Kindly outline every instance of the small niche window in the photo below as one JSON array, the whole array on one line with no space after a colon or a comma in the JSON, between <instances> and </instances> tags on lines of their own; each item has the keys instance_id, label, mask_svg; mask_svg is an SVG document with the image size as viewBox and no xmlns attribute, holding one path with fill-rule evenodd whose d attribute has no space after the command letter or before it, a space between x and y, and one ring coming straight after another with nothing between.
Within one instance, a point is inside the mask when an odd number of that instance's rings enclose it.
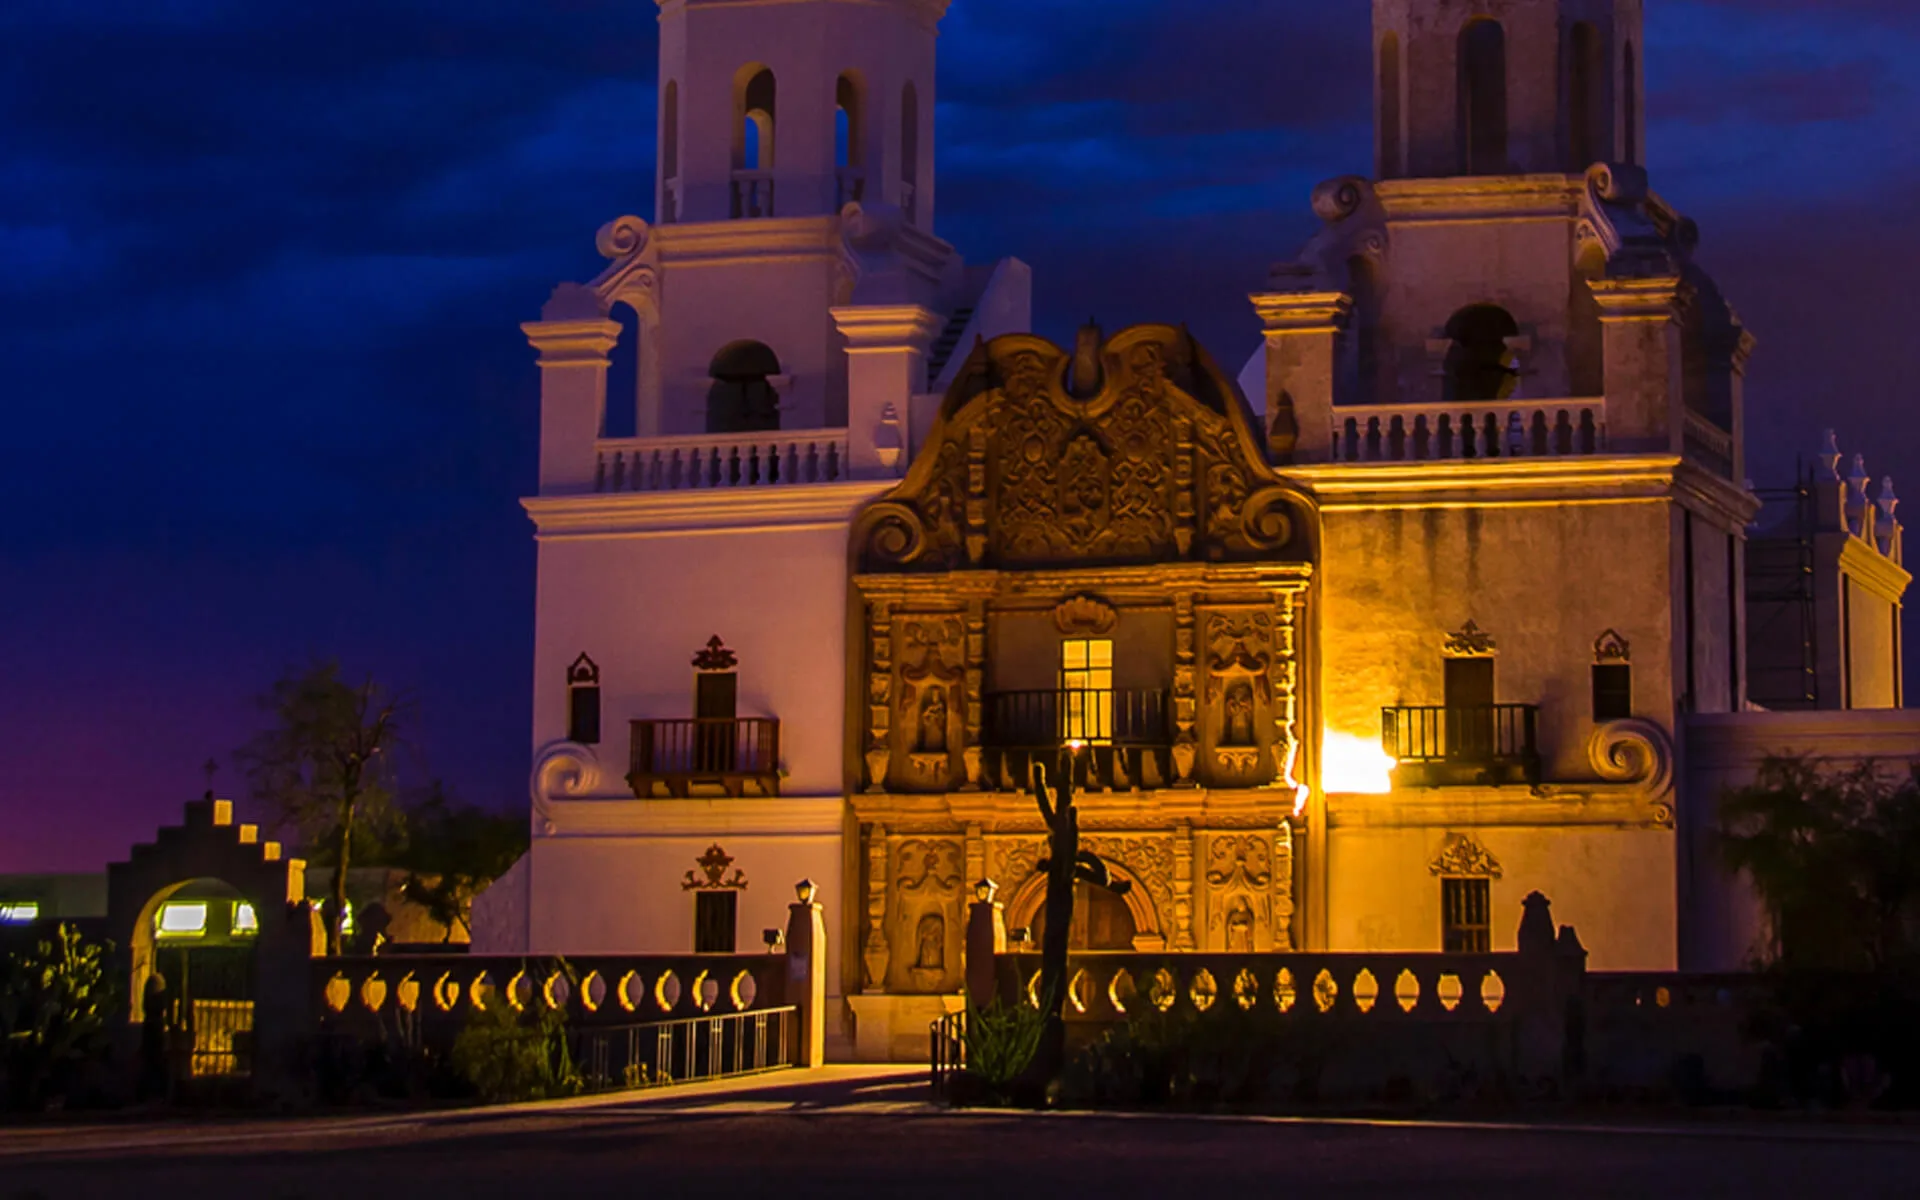
<instances>
[{"instance_id":1,"label":"small niche window","mask_svg":"<svg viewBox=\"0 0 1920 1200\"><path fill-rule=\"evenodd\" d=\"M1063 696L1063 735L1065 739L1099 743L1109 742L1113 735L1113 642L1109 639L1068 639L1062 643L1060 685Z\"/></svg>"},{"instance_id":2,"label":"small niche window","mask_svg":"<svg viewBox=\"0 0 1920 1200\"><path fill-rule=\"evenodd\" d=\"M1625 638L1613 630L1608 630L1595 641L1592 674L1592 705L1594 722L1607 722L1627 719L1633 716L1632 678L1629 646Z\"/></svg>"},{"instance_id":3,"label":"small niche window","mask_svg":"<svg viewBox=\"0 0 1920 1200\"><path fill-rule=\"evenodd\" d=\"M734 953L736 948L737 902L738 893L732 890L699 891L695 895L695 937L694 952L699 953Z\"/></svg>"},{"instance_id":4,"label":"small niche window","mask_svg":"<svg viewBox=\"0 0 1920 1200\"><path fill-rule=\"evenodd\" d=\"M1511 345L1521 335L1518 325L1508 311L1495 305L1480 304L1459 311L1449 320L1444 333L1451 343L1445 359L1446 399L1451 402L1485 402L1511 398L1520 377L1518 358Z\"/></svg>"},{"instance_id":5,"label":"small niche window","mask_svg":"<svg viewBox=\"0 0 1920 1200\"><path fill-rule=\"evenodd\" d=\"M1442 878L1443 951L1455 954L1486 953L1490 952L1490 879L1482 877Z\"/></svg>"},{"instance_id":6,"label":"small niche window","mask_svg":"<svg viewBox=\"0 0 1920 1200\"><path fill-rule=\"evenodd\" d=\"M586 654L582 653L568 669L567 676L569 705L568 716L568 740L583 745L595 745L601 740L601 703L598 667Z\"/></svg>"}]
</instances>

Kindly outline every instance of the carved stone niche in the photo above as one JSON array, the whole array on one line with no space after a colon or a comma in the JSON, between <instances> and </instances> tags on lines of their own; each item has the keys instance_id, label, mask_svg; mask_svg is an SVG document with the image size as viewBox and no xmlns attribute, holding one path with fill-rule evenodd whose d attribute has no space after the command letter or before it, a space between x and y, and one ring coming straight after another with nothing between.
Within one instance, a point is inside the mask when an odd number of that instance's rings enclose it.
<instances>
[{"instance_id":1,"label":"carved stone niche","mask_svg":"<svg viewBox=\"0 0 1920 1200\"><path fill-rule=\"evenodd\" d=\"M896 648L893 658L899 681L893 689L896 704L890 748L894 767L888 776L895 791L948 792L964 782L964 751L966 742L965 627L960 614L933 613L900 615L895 623Z\"/></svg>"},{"instance_id":2,"label":"carved stone niche","mask_svg":"<svg viewBox=\"0 0 1920 1200\"><path fill-rule=\"evenodd\" d=\"M1205 670L1200 739L1202 749L1200 773L1214 787L1256 787L1272 781L1275 769L1270 751L1276 736L1272 675L1275 655L1274 617L1270 609L1247 608L1207 611L1203 616L1202 664Z\"/></svg>"},{"instance_id":3,"label":"carved stone niche","mask_svg":"<svg viewBox=\"0 0 1920 1200\"><path fill-rule=\"evenodd\" d=\"M1207 951L1234 953L1266 952L1291 949L1292 869L1290 830L1279 832L1213 833L1207 839L1205 911L1207 915L1202 944Z\"/></svg>"},{"instance_id":4,"label":"carved stone niche","mask_svg":"<svg viewBox=\"0 0 1920 1200\"><path fill-rule=\"evenodd\" d=\"M888 927L888 954L887 987L890 992L930 994L950 992L961 980L965 922L963 917L964 853L958 840L916 838L902 842L894 856L892 919Z\"/></svg>"}]
</instances>

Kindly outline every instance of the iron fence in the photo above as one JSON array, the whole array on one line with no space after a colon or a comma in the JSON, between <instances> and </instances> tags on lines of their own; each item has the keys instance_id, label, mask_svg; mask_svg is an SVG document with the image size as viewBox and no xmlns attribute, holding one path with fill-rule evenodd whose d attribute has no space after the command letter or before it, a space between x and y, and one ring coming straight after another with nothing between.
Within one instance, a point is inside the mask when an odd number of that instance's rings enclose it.
<instances>
[{"instance_id":1,"label":"iron fence","mask_svg":"<svg viewBox=\"0 0 1920 1200\"><path fill-rule=\"evenodd\" d=\"M930 1047L931 1085L936 1096L945 1095L952 1077L966 1069L966 1012L962 1010L947 1014L930 1024Z\"/></svg>"},{"instance_id":2,"label":"iron fence","mask_svg":"<svg viewBox=\"0 0 1920 1200\"><path fill-rule=\"evenodd\" d=\"M610 1091L755 1074L797 1066L799 1046L798 1008L790 1006L737 1013L579 1031L575 1036L574 1061L588 1092Z\"/></svg>"}]
</instances>

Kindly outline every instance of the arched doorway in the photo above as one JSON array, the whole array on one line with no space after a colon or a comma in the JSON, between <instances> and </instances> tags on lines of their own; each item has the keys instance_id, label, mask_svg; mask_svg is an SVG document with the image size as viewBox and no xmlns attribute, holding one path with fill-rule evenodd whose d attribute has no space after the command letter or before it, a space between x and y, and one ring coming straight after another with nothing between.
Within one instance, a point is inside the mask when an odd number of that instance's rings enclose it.
<instances>
[{"instance_id":1,"label":"arched doorway","mask_svg":"<svg viewBox=\"0 0 1920 1200\"><path fill-rule=\"evenodd\" d=\"M248 1078L253 1067L255 957L260 933L260 915L254 904L232 885L218 878L200 877L157 891L143 908L132 937L136 983L134 1010L151 1045L166 1044L169 1072L175 1082Z\"/></svg>"},{"instance_id":2,"label":"arched doorway","mask_svg":"<svg viewBox=\"0 0 1920 1200\"><path fill-rule=\"evenodd\" d=\"M1073 951L1132 951L1137 930L1131 909L1123 898L1106 888L1080 882L1075 885L1073 916L1068 948ZM1043 945L1046 913L1044 899L1032 919L1030 936L1035 947Z\"/></svg>"},{"instance_id":3,"label":"arched doorway","mask_svg":"<svg viewBox=\"0 0 1920 1200\"><path fill-rule=\"evenodd\" d=\"M1452 344L1447 353L1445 365L1448 402L1478 402L1505 400L1514 392L1519 376L1517 357L1509 344L1521 331L1507 310L1492 304L1479 304L1460 310L1448 322L1444 332Z\"/></svg>"},{"instance_id":4,"label":"arched doorway","mask_svg":"<svg viewBox=\"0 0 1920 1200\"><path fill-rule=\"evenodd\" d=\"M708 394L706 433L737 433L776 430L780 428L778 395L772 381L781 374L780 362L772 349L759 341L741 340L727 344L713 358L709 372L713 381Z\"/></svg>"}]
</instances>

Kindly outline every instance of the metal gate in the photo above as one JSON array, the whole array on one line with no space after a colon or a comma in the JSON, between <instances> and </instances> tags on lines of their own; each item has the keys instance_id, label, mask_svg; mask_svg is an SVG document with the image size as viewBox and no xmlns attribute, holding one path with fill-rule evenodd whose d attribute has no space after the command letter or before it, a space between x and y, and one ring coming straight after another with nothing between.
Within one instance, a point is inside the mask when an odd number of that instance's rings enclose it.
<instances>
[{"instance_id":1,"label":"metal gate","mask_svg":"<svg viewBox=\"0 0 1920 1200\"><path fill-rule=\"evenodd\" d=\"M250 1078L253 1069L254 973L253 948L249 945L232 946L162 946L157 952L157 961L173 1000L169 1014L169 1045L176 1082Z\"/></svg>"}]
</instances>

